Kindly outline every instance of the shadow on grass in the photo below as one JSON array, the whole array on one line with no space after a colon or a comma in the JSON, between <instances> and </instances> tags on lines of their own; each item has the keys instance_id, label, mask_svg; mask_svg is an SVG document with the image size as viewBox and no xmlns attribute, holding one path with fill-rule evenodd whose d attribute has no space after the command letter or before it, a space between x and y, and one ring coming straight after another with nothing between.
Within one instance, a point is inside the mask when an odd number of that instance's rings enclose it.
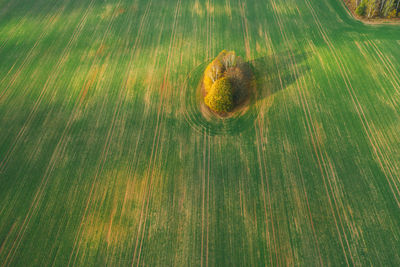
<instances>
[{"instance_id":1,"label":"shadow on grass","mask_svg":"<svg viewBox=\"0 0 400 267\"><path fill-rule=\"evenodd\" d=\"M296 80L303 76L309 69L308 65L305 63L309 56L309 54L302 51L297 51L293 53L286 51L281 53L263 57L247 62L252 69L256 80L257 101L268 97L285 89L296 82Z\"/></svg>"}]
</instances>

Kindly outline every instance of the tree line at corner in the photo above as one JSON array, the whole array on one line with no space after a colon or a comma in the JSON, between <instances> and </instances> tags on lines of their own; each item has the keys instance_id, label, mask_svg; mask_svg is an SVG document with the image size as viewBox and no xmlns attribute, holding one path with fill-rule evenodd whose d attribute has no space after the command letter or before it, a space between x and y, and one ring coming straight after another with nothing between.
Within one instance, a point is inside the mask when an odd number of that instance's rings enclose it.
<instances>
[{"instance_id":1,"label":"tree line at corner","mask_svg":"<svg viewBox=\"0 0 400 267\"><path fill-rule=\"evenodd\" d=\"M362 16L368 18L380 17L385 18L392 18L399 17L400 13L400 0L351 0L356 7L355 12L357 15Z\"/></svg>"}]
</instances>

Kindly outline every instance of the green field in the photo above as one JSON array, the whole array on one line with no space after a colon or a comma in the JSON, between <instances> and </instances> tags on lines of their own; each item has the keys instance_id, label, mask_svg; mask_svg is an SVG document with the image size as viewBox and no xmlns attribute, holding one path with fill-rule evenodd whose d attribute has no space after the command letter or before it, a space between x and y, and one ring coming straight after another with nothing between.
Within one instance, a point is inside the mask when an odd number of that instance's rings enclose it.
<instances>
[{"instance_id":1,"label":"green field","mask_svg":"<svg viewBox=\"0 0 400 267\"><path fill-rule=\"evenodd\" d=\"M0 266L284 266L288 265L317 266L400 266L400 25L367 26L351 18L340 0L123 0L0 0ZM196 88L205 65L223 49L232 50L254 65L257 75L257 100L244 115L224 120L207 121L197 109Z\"/></svg>"}]
</instances>

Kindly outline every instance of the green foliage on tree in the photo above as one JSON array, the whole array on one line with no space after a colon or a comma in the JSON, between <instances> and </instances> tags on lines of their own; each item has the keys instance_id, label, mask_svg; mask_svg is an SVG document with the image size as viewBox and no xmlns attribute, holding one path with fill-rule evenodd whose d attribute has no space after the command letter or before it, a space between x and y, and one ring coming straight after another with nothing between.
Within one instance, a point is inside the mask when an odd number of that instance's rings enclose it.
<instances>
[{"instance_id":1,"label":"green foliage on tree","mask_svg":"<svg viewBox=\"0 0 400 267\"><path fill-rule=\"evenodd\" d=\"M237 58L234 51L230 51L222 50L219 54L207 67L204 73L204 78L203 82L205 91L207 93L209 92L212 86L216 81L224 76L225 71L232 67L236 66Z\"/></svg>"},{"instance_id":2,"label":"green foliage on tree","mask_svg":"<svg viewBox=\"0 0 400 267\"><path fill-rule=\"evenodd\" d=\"M204 102L212 111L219 113L224 113L232 111L235 105L241 104L243 100L247 98L252 78L251 72L248 66L244 63L240 57L237 57L234 51L229 51L223 50L207 67L204 73L203 86L205 95Z\"/></svg>"},{"instance_id":3,"label":"green foliage on tree","mask_svg":"<svg viewBox=\"0 0 400 267\"><path fill-rule=\"evenodd\" d=\"M362 1L358 7L356 8L355 13L360 16L364 16L366 8L366 1Z\"/></svg>"},{"instance_id":4,"label":"green foliage on tree","mask_svg":"<svg viewBox=\"0 0 400 267\"><path fill-rule=\"evenodd\" d=\"M355 0L356 6L355 13L360 16L364 16L368 18L376 17L387 18L393 18L397 16L400 9L400 0Z\"/></svg>"},{"instance_id":5,"label":"green foliage on tree","mask_svg":"<svg viewBox=\"0 0 400 267\"><path fill-rule=\"evenodd\" d=\"M205 97L204 101L207 106L214 111L219 112L228 112L232 110L234 106L233 104L233 100L232 85L229 78L223 77L225 78L218 79L212 86L209 92Z\"/></svg>"},{"instance_id":6,"label":"green foliage on tree","mask_svg":"<svg viewBox=\"0 0 400 267\"><path fill-rule=\"evenodd\" d=\"M395 18L397 14L397 10L395 9L393 9L390 13L389 12L387 17L390 18Z\"/></svg>"},{"instance_id":7,"label":"green foliage on tree","mask_svg":"<svg viewBox=\"0 0 400 267\"><path fill-rule=\"evenodd\" d=\"M210 91L213 84L215 82L220 78L223 76L223 72L225 71L224 65L223 65L221 60L226 53L224 49L207 67L204 74L204 78L203 82L206 94Z\"/></svg>"}]
</instances>

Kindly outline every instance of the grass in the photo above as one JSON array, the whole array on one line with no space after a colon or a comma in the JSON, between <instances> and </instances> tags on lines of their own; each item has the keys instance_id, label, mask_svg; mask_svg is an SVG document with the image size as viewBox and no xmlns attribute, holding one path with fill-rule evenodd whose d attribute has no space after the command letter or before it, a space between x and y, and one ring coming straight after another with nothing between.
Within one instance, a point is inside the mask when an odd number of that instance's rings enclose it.
<instances>
[{"instance_id":1,"label":"grass","mask_svg":"<svg viewBox=\"0 0 400 267\"><path fill-rule=\"evenodd\" d=\"M12 1L0 0L0 266L130 265L171 266L355 265L399 265L400 261L400 168L400 74L400 27L391 25L367 26L350 17L340 0L282 0L250 1L240 0L176 1L22 0ZM255 64L259 75L258 100L245 115L226 122L209 122L200 116L193 102L199 69L223 49L232 50Z\"/></svg>"}]
</instances>

